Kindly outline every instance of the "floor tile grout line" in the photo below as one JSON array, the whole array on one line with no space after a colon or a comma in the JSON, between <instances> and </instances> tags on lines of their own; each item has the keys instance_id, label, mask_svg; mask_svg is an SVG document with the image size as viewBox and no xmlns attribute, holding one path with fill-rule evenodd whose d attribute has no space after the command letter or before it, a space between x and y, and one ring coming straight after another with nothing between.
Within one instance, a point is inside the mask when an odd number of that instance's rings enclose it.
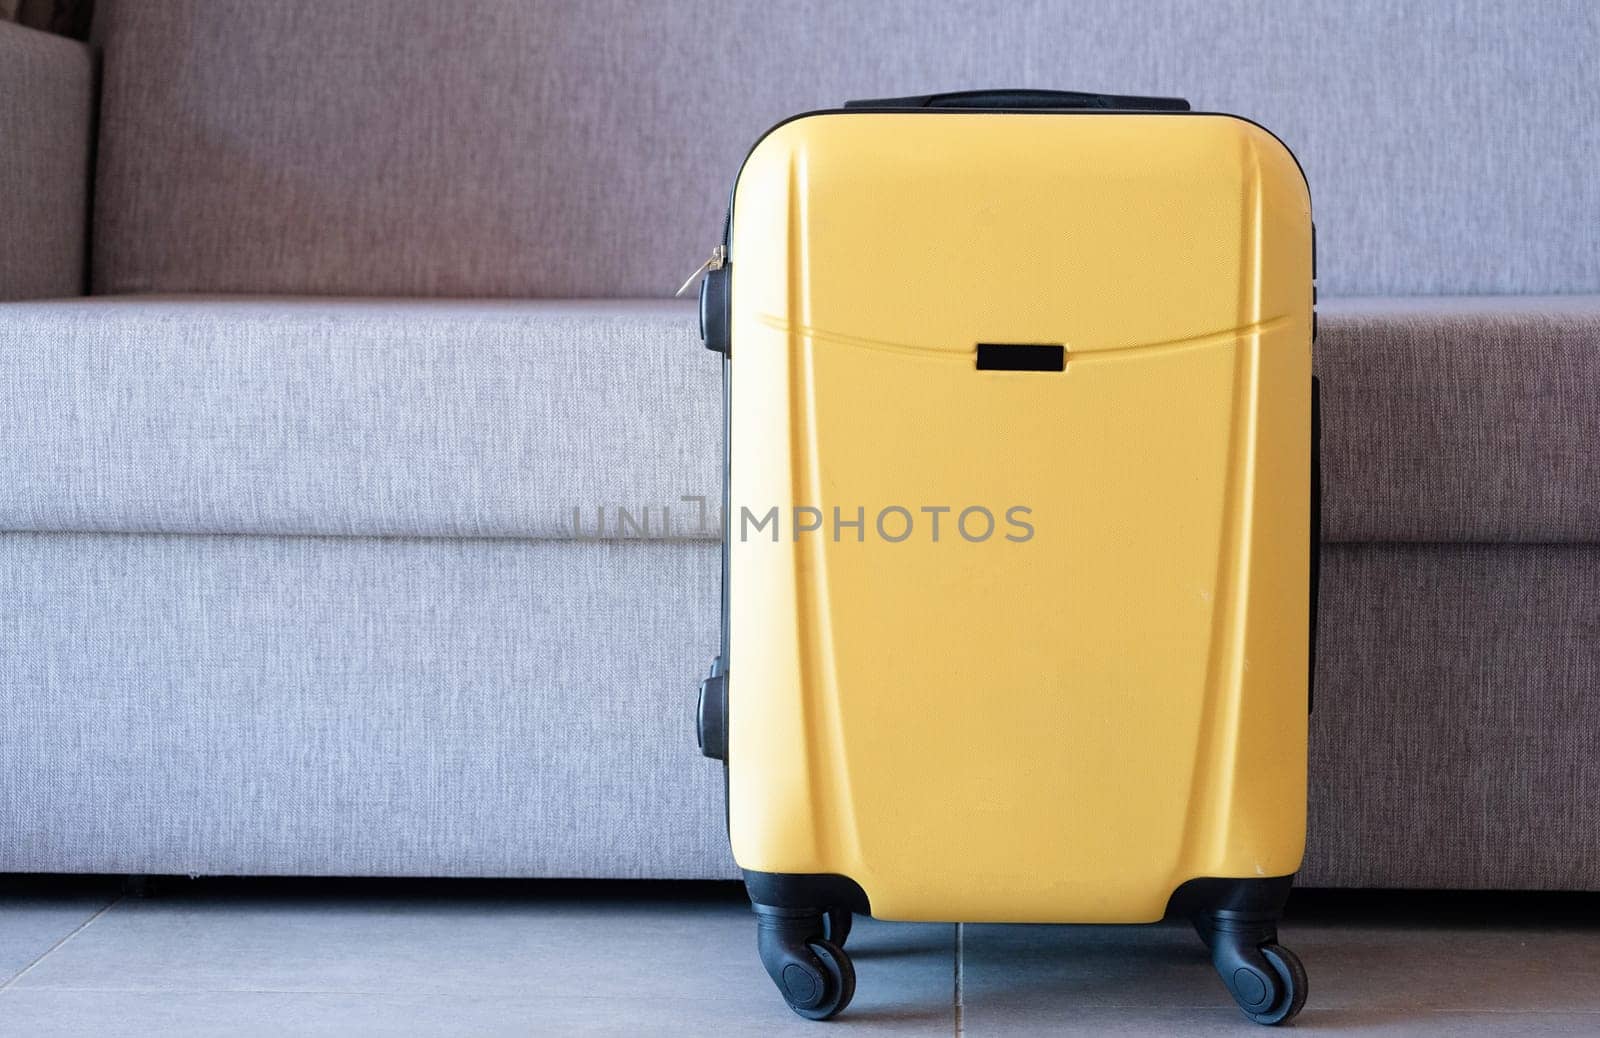
<instances>
[{"instance_id":1,"label":"floor tile grout line","mask_svg":"<svg viewBox=\"0 0 1600 1038\"><path fill-rule=\"evenodd\" d=\"M0 986L0 994L10 990L25 976L47 958L69 941L81 933L124 899L124 895L119 895L95 912L87 919L58 940L21 970Z\"/></svg>"},{"instance_id":2,"label":"floor tile grout line","mask_svg":"<svg viewBox=\"0 0 1600 1038\"><path fill-rule=\"evenodd\" d=\"M964 1034L964 924L957 922L954 929L954 937L953 1000L954 1032L955 1038L961 1038Z\"/></svg>"}]
</instances>

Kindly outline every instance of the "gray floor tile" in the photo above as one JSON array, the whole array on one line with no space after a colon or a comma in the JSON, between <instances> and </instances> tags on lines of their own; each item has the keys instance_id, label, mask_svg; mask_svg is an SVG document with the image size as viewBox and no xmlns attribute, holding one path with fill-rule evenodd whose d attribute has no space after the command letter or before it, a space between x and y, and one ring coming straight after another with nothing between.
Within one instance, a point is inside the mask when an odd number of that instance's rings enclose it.
<instances>
[{"instance_id":1,"label":"gray floor tile","mask_svg":"<svg viewBox=\"0 0 1600 1038\"><path fill-rule=\"evenodd\" d=\"M1301 953L1311 977L1313 995L1319 1008L1394 1011L1416 1008L1447 1011L1504 1010L1600 1012L1600 928L1486 926L1481 928L1441 927L1414 924L1401 926L1342 925L1325 922L1284 928L1284 941Z\"/></svg>"},{"instance_id":2,"label":"gray floor tile","mask_svg":"<svg viewBox=\"0 0 1600 1038\"><path fill-rule=\"evenodd\" d=\"M359 883L330 894L317 887L179 885L148 900L123 899L41 960L37 958L109 902L109 892L0 897L0 962L36 963L0 990L0 1032L36 1035L342 1034L811 1035L831 1033L949 1035L955 1031L953 927L859 922L850 942L860 979L856 1001L841 1021L821 1029L788 1013L755 956L753 918L734 890L606 887L584 893L440 896L364 895ZM1311 972L1311 999L1299 1028L1332 1034L1397 1035L1600 1034L1600 966L1600 913L1594 906L1485 914L1480 906L1360 909L1359 902L1292 915L1281 931ZM964 926L960 1025L965 1035L1187 1035L1260 1033L1237 1014L1186 924L1146 927Z\"/></svg>"},{"instance_id":3,"label":"gray floor tile","mask_svg":"<svg viewBox=\"0 0 1600 1038\"><path fill-rule=\"evenodd\" d=\"M7 984L64 938L71 934L114 900L114 894L107 890L103 892L80 892L53 894L7 894L0 891L0 988Z\"/></svg>"},{"instance_id":4,"label":"gray floor tile","mask_svg":"<svg viewBox=\"0 0 1600 1038\"><path fill-rule=\"evenodd\" d=\"M106 1038L181 1038L225 1034L239 1038L290 1036L508 1036L537 1035L684 1038L767 1036L819 1036L819 1032L867 1036L885 1034L951 1035L952 1022L888 1019L858 1012L825 1026L801 1020L781 1006L750 1007L739 1002L562 997L512 999L491 997L261 992L85 992L31 989L0 995L7 1032L49 1038L94 1034Z\"/></svg>"},{"instance_id":5,"label":"gray floor tile","mask_svg":"<svg viewBox=\"0 0 1600 1038\"><path fill-rule=\"evenodd\" d=\"M0 994L0 1007L8 1032L48 1038L93 1034L107 1038L177 1037L224 1034L235 1036L499 1036L558 1034L582 1036L675 1036L819 1035L819 1027L778 1011L719 1001L580 998L576 996L524 999L486 997L264 992L146 992L28 989ZM1330 1010L1305 1012L1293 1032L1338 1035L1400 1035L1411 1038L1499 1036L1509 1034L1571 1038L1596 1034L1596 1014L1530 1013L1383 1013ZM1229 1010L1173 1010L1083 1009L1067 1015L1023 1014L994 1027L992 1022L967 1027L964 1034L1152 1036L1261 1034ZM826 1026L828 1034L952 1034L949 1021L887 1020L854 1012Z\"/></svg>"},{"instance_id":6,"label":"gray floor tile","mask_svg":"<svg viewBox=\"0 0 1600 1038\"><path fill-rule=\"evenodd\" d=\"M1180 924L1115 927L1010 926L969 924L963 928L963 991L968 1010L1001 1001L1018 1006L1039 1005L1084 1008L1109 1007L1206 1008L1226 998L1202 945L1188 926Z\"/></svg>"},{"instance_id":7,"label":"gray floor tile","mask_svg":"<svg viewBox=\"0 0 1600 1038\"><path fill-rule=\"evenodd\" d=\"M1501 1038L1506 1035L1529 1036L1591 1037L1600 1032L1600 1016L1590 1013L1534 1012L1477 1012L1322 1010L1308 1010L1299 1018L1295 1029L1333 1036L1404 1036L1408 1038L1491 1038Z\"/></svg>"},{"instance_id":8,"label":"gray floor tile","mask_svg":"<svg viewBox=\"0 0 1600 1038\"><path fill-rule=\"evenodd\" d=\"M1110 1038L1204 1038L1208 1036L1291 1035L1305 1033L1332 1036L1403 1036L1407 1038L1500 1038L1507 1035L1589 1038L1600 1032L1600 1017L1586 1013L1447 1013L1424 1011L1393 1013L1307 1009L1288 1030L1268 1030L1249 1023L1232 1009L1117 1009L1091 1008L1071 1011L1057 1005L1055 1013L1038 1007L1001 1016L967 1016L963 1034L972 1038L994 1036L1106 1036Z\"/></svg>"},{"instance_id":9,"label":"gray floor tile","mask_svg":"<svg viewBox=\"0 0 1600 1038\"><path fill-rule=\"evenodd\" d=\"M1301 955L1310 976L1310 996L1303 1026L1377 1033L1490 1033L1538 1029L1551 1033L1600 1033L1600 963L1600 929L1592 925L1454 925L1415 920L1397 924L1317 919L1283 925L1281 941ZM1148 927L964 927L963 1022L970 1035L1039 1033L1081 1026L1111 1033L1210 1033L1242 1024L1192 931L1181 923Z\"/></svg>"},{"instance_id":10,"label":"gray floor tile","mask_svg":"<svg viewBox=\"0 0 1600 1038\"><path fill-rule=\"evenodd\" d=\"M561 900L244 898L175 896L121 902L76 939L42 962L0 998L0 1013L25 1012L27 1006L71 1005L93 1014L102 1003L173 1007L202 1024L206 1006L227 1005L226 995L241 995L240 1007L277 1003L256 996L296 996L285 1002L314 1021L321 1007L342 1020L350 1013L391 1012L383 1006L481 1001L529 1011L559 1004L572 1034L593 1023L600 1033L626 1033L646 1022L654 1032L682 1020L685 1033L704 1033L717 1026L766 1033L805 1027L783 1005L755 956L754 919L745 905L728 900L574 902ZM949 1035L953 1024L953 927L933 925L891 925L862 920L849 940L861 983L850 1013L853 1030Z\"/></svg>"}]
</instances>

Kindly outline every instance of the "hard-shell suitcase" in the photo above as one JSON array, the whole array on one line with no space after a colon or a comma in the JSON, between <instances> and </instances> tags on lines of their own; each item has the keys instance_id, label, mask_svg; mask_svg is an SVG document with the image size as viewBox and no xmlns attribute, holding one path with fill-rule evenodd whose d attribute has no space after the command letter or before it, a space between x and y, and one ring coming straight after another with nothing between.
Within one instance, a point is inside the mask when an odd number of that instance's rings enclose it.
<instances>
[{"instance_id":1,"label":"hard-shell suitcase","mask_svg":"<svg viewBox=\"0 0 1600 1038\"><path fill-rule=\"evenodd\" d=\"M1277 944L1276 925L1303 852L1317 528L1313 233L1307 184L1287 147L1258 125L1232 115L1190 112L1185 101L1010 90L861 102L791 118L761 137L738 172L724 234L701 284L702 335L723 357L726 433L722 648L700 692L701 749L726 763L729 837L757 916L760 958L792 1009L824 1019L849 1003L856 976L843 948L853 912L899 920L1133 923L1190 915L1225 986L1251 1020L1279 1024L1299 1012L1308 985L1299 960Z\"/></svg>"}]
</instances>

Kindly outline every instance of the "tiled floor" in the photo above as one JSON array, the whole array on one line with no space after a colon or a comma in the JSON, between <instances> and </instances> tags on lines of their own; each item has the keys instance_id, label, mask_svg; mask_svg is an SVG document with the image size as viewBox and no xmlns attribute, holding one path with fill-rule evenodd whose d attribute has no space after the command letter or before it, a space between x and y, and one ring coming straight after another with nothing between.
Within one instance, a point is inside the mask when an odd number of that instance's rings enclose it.
<instances>
[{"instance_id":1,"label":"tiled floor","mask_svg":"<svg viewBox=\"0 0 1600 1038\"><path fill-rule=\"evenodd\" d=\"M859 971L859 991L848 1013L832 1024L807 1024L784 1008L755 958L752 920L736 886L691 884L629 885L196 881L158 881L149 897L128 897L116 881L0 879L0 1035L643 1035L892 1034L969 1035L1257 1033L1232 1007L1188 927L1087 928L858 923L849 943ZM1297 1026L1326 1034L1600 1035L1600 902L1594 898L1330 895L1298 895L1281 935L1304 959L1311 977L1311 999Z\"/></svg>"}]
</instances>

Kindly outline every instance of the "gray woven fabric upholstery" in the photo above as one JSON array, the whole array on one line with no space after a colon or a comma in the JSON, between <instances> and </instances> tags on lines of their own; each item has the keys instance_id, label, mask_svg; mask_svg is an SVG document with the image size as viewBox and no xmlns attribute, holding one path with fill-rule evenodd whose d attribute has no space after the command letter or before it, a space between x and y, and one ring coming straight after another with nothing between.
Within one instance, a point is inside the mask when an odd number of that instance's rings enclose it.
<instances>
[{"instance_id":1,"label":"gray woven fabric upholstery","mask_svg":"<svg viewBox=\"0 0 1600 1038\"><path fill-rule=\"evenodd\" d=\"M712 536L684 495L718 496L720 427L717 363L697 344L693 304L673 301L592 303L95 298L0 308L0 370L7 374L11 406L1 409L0 530L572 537L574 506L582 508L578 534L616 530L619 505L660 533L664 507L674 536ZM1600 528L1600 296L1543 299L1325 302L1317 353L1324 393L1325 537L1332 541L1595 541Z\"/></svg>"},{"instance_id":2,"label":"gray woven fabric upholstery","mask_svg":"<svg viewBox=\"0 0 1600 1038\"><path fill-rule=\"evenodd\" d=\"M6 705L0 732L0 871L264 874L638 876L728 875L720 769L698 755L692 732L693 689L714 646L717 571L714 545L426 539L292 538L0 534L0 682Z\"/></svg>"},{"instance_id":3,"label":"gray woven fabric upholstery","mask_svg":"<svg viewBox=\"0 0 1600 1038\"><path fill-rule=\"evenodd\" d=\"M85 288L94 76L90 50L84 45L0 20L0 301L78 295Z\"/></svg>"},{"instance_id":4,"label":"gray woven fabric upholstery","mask_svg":"<svg viewBox=\"0 0 1600 1038\"><path fill-rule=\"evenodd\" d=\"M1584 1L1286 4L1263 0L1146 0L1126 5L1025 0L979 7L956 0L814 0L780 5L749 0L551 0L253 2L249 0L102 0L97 34L106 47L94 262L96 292L193 291L406 295L661 296L710 251L735 170L749 145L779 118L846 99L975 87L1036 86L1187 95L1201 108L1239 112L1274 130L1295 150L1310 177L1322 249L1323 291L1329 294L1600 292L1592 214L1600 211L1600 124L1591 107L1600 90L1600 7Z\"/></svg>"},{"instance_id":5,"label":"gray woven fabric upholstery","mask_svg":"<svg viewBox=\"0 0 1600 1038\"><path fill-rule=\"evenodd\" d=\"M1321 258L1326 518L1306 884L1600 889L1600 494L1600 252L1596 244L1600 8L1580 0L1414 5L1358 0L1335 10L1257 0L1142 0L1134 4L852 2L409 0L101 0L95 38L104 45L91 278L100 293L253 292L258 298L120 297L0 305L0 859L3 871L730 877L719 770L694 750L691 693L715 642L717 550L682 497L717 492L717 365L696 344L692 305L672 302L359 301L285 295L621 297L665 295L710 250L740 157L780 117L854 97L1001 85L1173 94L1259 120L1294 148L1313 185ZM94 70L85 47L0 25L0 299L74 295L82 289ZM574 540L572 507L660 515L672 508L674 541ZM1342 294L1569 293L1565 297L1329 301Z\"/></svg>"},{"instance_id":6,"label":"gray woven fabric upholstery","mask_svg":"<svg viewBox=\"0 0 1600 1038\"><path fill-rule=\"evenodd\" d=\"M9 717L0 741L0 870L202 873L710 877L735 875L722 832L721 769L697 755L690 728L693 685L715 643L717 559L713 544L14 534L0 536L0 673ZM1600 889L1600 743L1600 548L1589 546L1330 545L1325 551L1317 703L1313 717L1310 834L1303 880L1308 885Z\"/></svg>"},{"instance_id":7,"label":"gray woven fabric upholstery","mask_svg":"<svg viewBox=\"0 0 1600 1038\"><path fill-rule=\"evenodd\" d=\"M1600 543L1600 296L1329 301L1322 308L1316 365L1323 388L1324 537L1337 541L1540 542Z\"/></svg>"},{"instance_id":8,"label":"gray woven fabric upholstery","mask_svg":"<svg viewBox=\"0 0 1600 1038\"><path fill-rule=\"evenodd\" d=\"M1329 545L1324 552L1316 707L1312 718L1309 844L1302 881L1307 885L1514 889L1600 889L1600 634L1600 545L1366 545Z\"/></svg>"},{"instance_id":9,"label":"gray woven fabric upholstery","mask_svg":"<svg viewBox=\"0 0 1600 1038\"><path fill-rule=\"evenodd\" d=\"M685 302L337 302L308 300L91 299L0 307L0 364L11 401L0 416L0 530L573 537L573 507L582 506L582 534L593 534L601 507L614 534L618 505L659 531L665 506L680 534L698 526L698 508L679 501L684 494L719 495L720 390L718 365L697 340L693 305Z\"/></svg>"}]
</instances>

